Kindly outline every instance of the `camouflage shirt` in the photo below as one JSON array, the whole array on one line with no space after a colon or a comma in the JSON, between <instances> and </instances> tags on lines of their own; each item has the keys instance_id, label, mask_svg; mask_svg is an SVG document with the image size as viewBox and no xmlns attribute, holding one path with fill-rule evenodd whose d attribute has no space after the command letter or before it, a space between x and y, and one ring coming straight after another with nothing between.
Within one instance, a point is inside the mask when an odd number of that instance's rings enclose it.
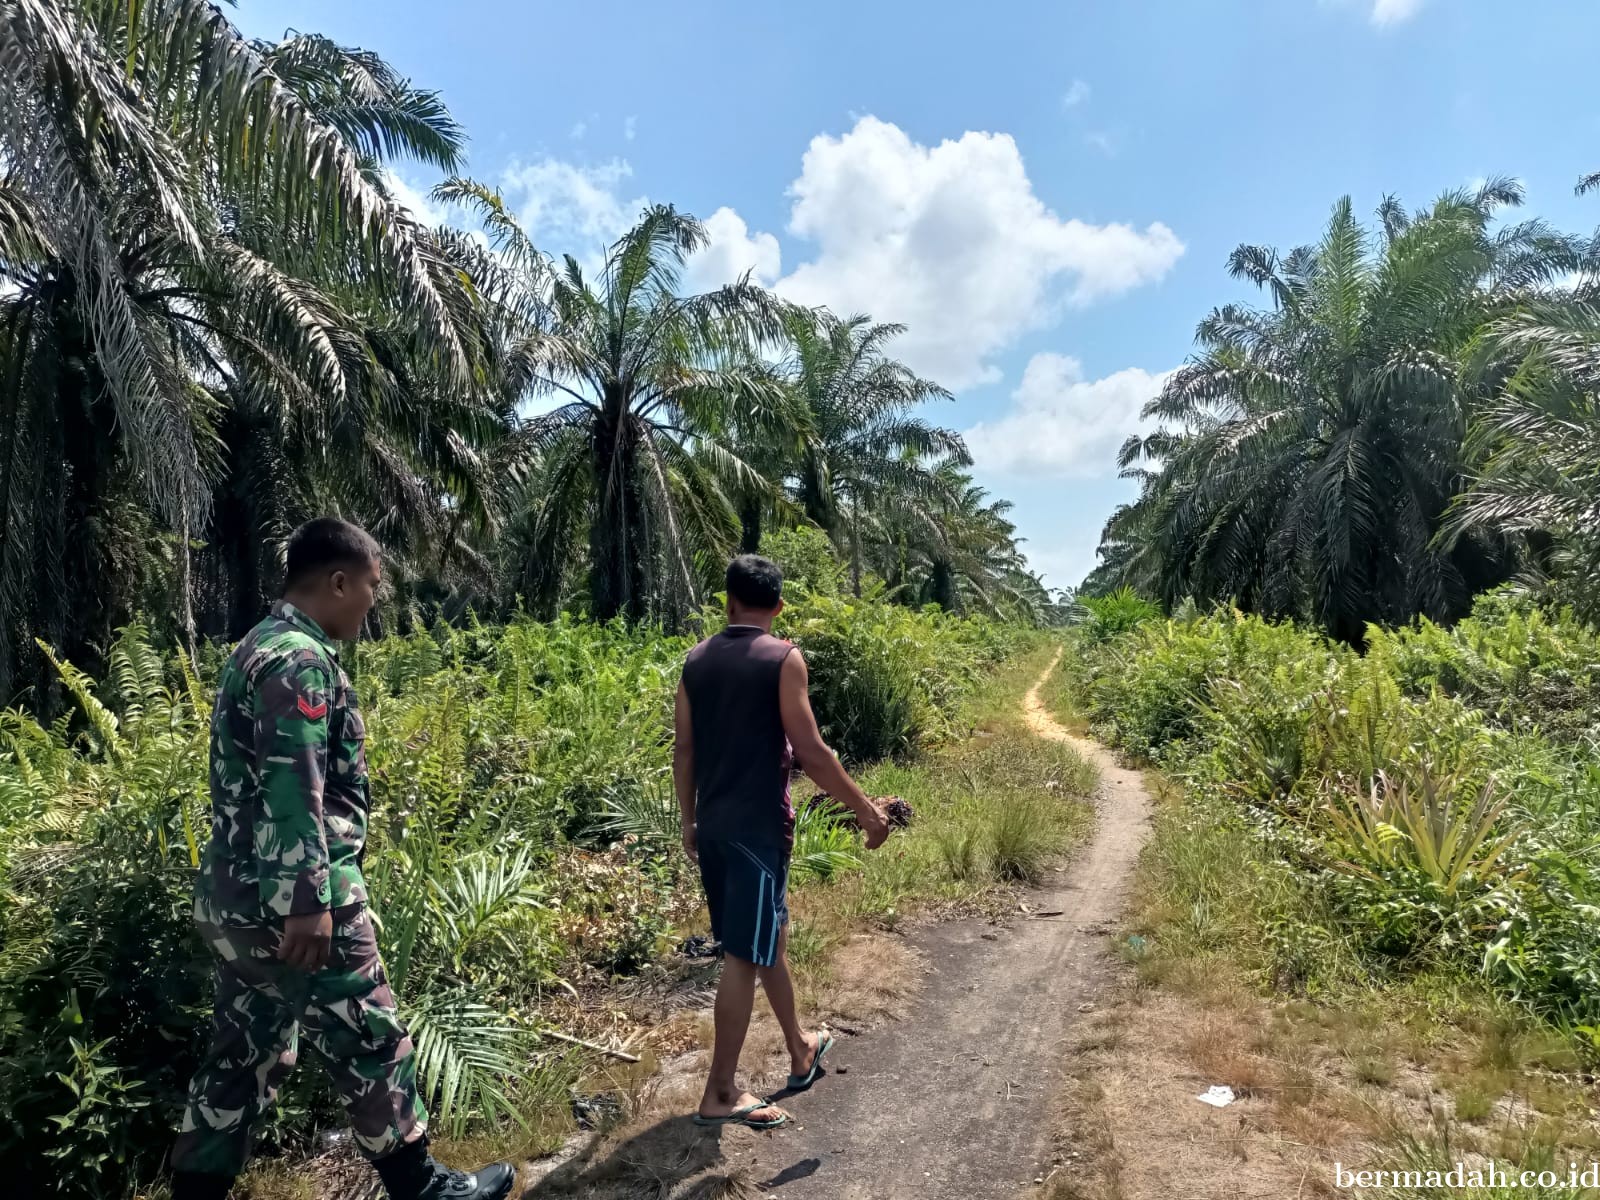
<instances>
[{"instance_id":1,"label":"camouflage shirt","mask_svg":"<svg viewBox=\"0 0 1600 1200\"><path fill-rule=\"evenodd\" d=\"M199 877L198 901L215 914L258 920L310 913L367 900L361 866L370 802L362 720L353 686L339 665L334 644L312 619L281 600L233 651L219 679L211 725L210 776L212 835Z\"/></svg>"}]
</instances>

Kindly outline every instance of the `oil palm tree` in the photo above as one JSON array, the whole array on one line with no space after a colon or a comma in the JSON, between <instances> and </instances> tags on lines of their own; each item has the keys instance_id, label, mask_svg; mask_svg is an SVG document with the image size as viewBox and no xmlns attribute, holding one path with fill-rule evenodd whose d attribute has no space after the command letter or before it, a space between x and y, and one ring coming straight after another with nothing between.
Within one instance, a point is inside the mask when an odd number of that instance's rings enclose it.
<instances>
[{"instance_id":1,"label":"oil palm tree","mask_svg":"<svg viewBox=\"0 0 1600 1200\"><path fill-rule=\"evenodd\" d=\"M404 611L417 586L432 592L466 586L480 608L494 592L491 565L481 545L496 530L510 500L504 489L522 467L513 439L517 418L514 400L490 384L485 367L465 388L437 369L417 343L417 326L378 297L348 292L322 297L324 326L336 340L343 385L332 392L266 381L253 371L230 384L218 425L222 452L202 562L212 591L202 591L204 633L236 636L258 617L279 573L282 542L293 526L317 512L338 511L361 521L376 534L384 548L395 601L383 609ZM453 231L418 231L433 252L478 290L497 268L481 248ZM484 360L493 337L483 306L475 306L457 322L462 338Z\"/></svg>"},{"instance_id":2,"label":"oil palm tree","mask_svg":"<svg viewBox=\"0 0 1600 1200\"><path fill-rule=\"evenodd\" d=\"M885 348L905 327L857 315L843 320L823 311L795 316L788 327L793 350L786 370L809 415L809 428L793 464L779 469L792 478L795 498L806 518L829 534L851 562L853 587L859 595L867 533L863 527L876 501L893 495L897 504L920 506L925 516L934 504L955 499L948 480L935 468L934 459L962 466L971 462L960 436L913 415L925 402L950 398L949 392L888 355Z\"/></svg>"},{"instance_id":3,"label":"oil palm tree","mask_svg":"<svg viewBox=\"0 0 1600 1200\"><path fill-rule=\"evenodd\" d=\"M452 229L413 231L432 269L472 285L464 294L452 287L450 318L455 334L472 352L475 373L467 387L430 354L428 330L405 312L382 277L345 263L298 282L301 301L328 336L333 378L307 387L254 356L243 356L248 371L230 381L220 427L222 470L213 487L213 511L201 564L209 576L198 591L204 632L236 636L258 616L277 579L283 538L293 526L316 512L339 511L366 523L384 544L396 608L402 611L417 589L450 591L469 580L478 596L489 590L486 559L473 543L495 527L499 447L516 416L483 381L486 309L461 302L483 286L487 262L481 247ZM387 162L405 157L451 171L459 166L466 137L436 93L418 88L369 51L343 47L315 34L295 34L278 43L252 42L260 60L356 151L360 172L390 201ZM273 235L271 223L239 222L257 238Z\"/></svg>"},{"instance_id":4,"label":"oil palm tree","mask_svg":"<svg viewBox=\"0 0 1600 1200\"><path fill-rule=\"evenodd\" d=\"M1263 310L1231 305L1215 310L1198 328L1199 352L1145 409L1171 425L1124 448L1123 466L1145 471L1141 499L1116 517L1109 532L1125 571L1149 581L1160 598L1231 599L1258 611L1311 618L1345 641L1360 642L1367 622L1401 622L1419 613L1445 619L1462 613L1476 591L1505 577L1512 563L1503 539L1482 530L1445 542L1437 536L1468 465L1464 439L1470 421L1504 365L1495 359L1472 362L1481 329L1574 264L1576 246L1535 221L1492 230L1494 212L1521 200L1518 186L1494 180L1475 192L1451 192L1415 216L1386 199L1376 239L1355 220L1349 198L1339 201L1320 242L1281 257L1269 248L1243 245L1230 257L1230 273L1268 291L1273 307Z\"/></svg>"},{"instance_id":5,"label":"oil palm tree","mask_svg":"<svg viewBox=\"0 0 1600 1200\"><path fill-rule=\"evenodd\" d=\"M746 278L705 294L680 295L680 278L686 259L706 242L698 220L667 206L652 207L607 252L593 281L570 255L558 266L537 253L495 192L460 179L440 187L438 197L474 208L507 265L496 294L505 318L499 373L502 388L522 399L556 400L555 408L524 423L516 438L536 455L514 524L518 563L512 574L521 598L547 611L568 596L573 567L587 571L589 611L598 619L677 620L697 605L738 537L739 525L730 496L763 484L760 474L732 448L736 429L787 437L803 418L789 389L758 361L761 350L779 345L791 309Z\"/></svg>"},{"instance_id":6,"label":"oil palm tree","mask_svg":"<svg viewBox=\"0 0 1600 1200\"><path fill-rule=\"evenodd\" d=\"M990 497L954 460L946 460L934 468L945 497L928 506L917 504L897 509L894 496L886 497L878 515L878 527L887 527L887 536L872 548L872 561L887 582L910 604L935 604L949 612L1038 620L1048 599L1037 579L1030 573L1014 526L1008 517L1013 503Z\"/></svg>"},{"instance_id":7,"label":"oil palm tree","mask_svg":"<svg viewBox=\"0 0 1600 1200\"><path fill-rule=\"evenodd\" d=\"M326 47L285 51L279 62L309 90L353 99L330 119L275 72L267 54L201 0L8 0L0 8L0 266L6 288L0 302L0 420L5 431L0 467L0 698L36 676L30 637L41 634L92 667L112 625L129 618L131 600L147 583L150 544L169 542L182 607L189 606L189 545L205 533L227 443L219 442L222 415L244 395L282 411L307 402L319 413L362 388L379 351L358 337L383 294L407 323L400 339L427 372L460 388L470 380L472 352L460 333L471 297L410 219L374 181L375 154L429 128L435 160L445 153L454 128L414 90L403 98L414 125L386 125L378 103L356 104L352 83L334 83Z\"/></svg>"},{"instance_id":8,"label":"oil palm tree","mask_svg":"<svg viewBox=\"0 0 1600 1200\"><path fill-rule=\"evenodd\" d=\"M1515 364L1474 428L1472 440L1476 463L1471 484L1456 502L1449 527L1450 536L1488 528L1519 539L1526 574L1554 586L1556 594L1590 616L1600 612L1589 583L1600 573L1600 414L1600 238L1588 242L1575 277L1544 291L1494 325L1487 343ZM1600 172L1581 178L1576 190L1580 195L1600 187Z\"/></svg>"},{"instance_id":9,"label":"oil palm tree","mask_svg":"<svg viewBox=\"0 0 1600 1200\"><path fill-rule=\"evenodd\" d=\"M1493 345L1517 359L1517 367L1481 415L1472 437L1476 465L1469 485L1455 504L1447 532L1453 537L1492 531L1517 538L1528 575L1555 583L1561 596L1591 615L1600 611L1592 595L1592 581L1600 572L1600 286L1588 270L1573 292L1542 297L1499 323L1492 330Z\"/></svg>"}]
</instances>

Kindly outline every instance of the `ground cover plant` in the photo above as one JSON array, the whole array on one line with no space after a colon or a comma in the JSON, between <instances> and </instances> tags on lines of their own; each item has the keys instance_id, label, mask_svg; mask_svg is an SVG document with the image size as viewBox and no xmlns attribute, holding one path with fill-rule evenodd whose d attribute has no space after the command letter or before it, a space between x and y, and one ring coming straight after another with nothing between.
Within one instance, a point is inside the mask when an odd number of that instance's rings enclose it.
<instances>
[{"instance_id":1,"label":"ground cover plant","mask_svg":"<svg viewBox=\"0 0 1600 1200\"><path fill-rule=\"evenodd\" d=\"M1312 1039L1265 1037L1252 1060L1256 1083L1303 1077L1305 1055L1333 1055L1331 1073L1312 1089L1343 1128L1367 1128L1375 1164L1389 1166L1470 1151L1534 1168L1589 1147L1584 1123L1572 1118L1576 1072L1595 1060L1600 1025L1591 929L1597 885L1592 673L1600 655L1600 635L1567 612L1541 607L1529 596L1504 591L1481 597L1471 615L1449 630L1425 621L1393 631L1368 628L1364 654L1304 628L1225 610L1148 618L1110 639L1074 638L1060 703L1107 741L1151 767L1162 801L1142 868L1127 954L1144 983L1173 985L1223 1021L1265 1000L1288 1021L1312 1019ZM1394 1028L1393 1038L1372 1042L1373 1021Z\"/></svg>"},{"instance_id":2,"label":"ground cover plant","mask_svg":"<svg viewBox=\"0 0 1600 1200\"><path fill-rule=\"evenodd\" d=\"M1600 658L1600 635L1568 615L1499 593L1481 600L1474 614L1449 631L1425 620L1398 630L1368 629L1364 655L1295 625L1225 611L1177 620L1149 619L1111 641L1085 644L1072 670L1085 717L1102 737L1189 787L1227 796L1237 815L1271 847L1270 859L1328 915L1325 934L1350 944L1352 968L1377 973L1414 971L1442 963L1476 971L1585 1043L1599 1045L1600 1009L1586 919L1600 887L1591 854L1595 841L1594 673ZM1308 969L1286 943L1267 970L1298 978Z\"/></svg>"}]
</instances>

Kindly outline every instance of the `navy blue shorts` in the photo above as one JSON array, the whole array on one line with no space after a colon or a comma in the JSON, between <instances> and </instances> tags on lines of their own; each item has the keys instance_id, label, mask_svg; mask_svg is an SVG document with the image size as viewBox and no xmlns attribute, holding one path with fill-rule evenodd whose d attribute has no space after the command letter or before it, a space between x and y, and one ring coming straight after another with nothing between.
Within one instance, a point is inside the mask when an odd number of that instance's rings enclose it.
<instances>
[{"instance_id":1,"label":"navy blue shorts","mask_svg":"<svg viewBox=\"0 0 1600 1200\"><path fill-rule=\"evenodd\" d=\"M715 939L721 943L724 953L762 967L775 964L779 934L788 922L786 891L789 855L786 848L757 846L719 839L700 839L697 845L700 871Z\"/></svg>"}]
</instances>

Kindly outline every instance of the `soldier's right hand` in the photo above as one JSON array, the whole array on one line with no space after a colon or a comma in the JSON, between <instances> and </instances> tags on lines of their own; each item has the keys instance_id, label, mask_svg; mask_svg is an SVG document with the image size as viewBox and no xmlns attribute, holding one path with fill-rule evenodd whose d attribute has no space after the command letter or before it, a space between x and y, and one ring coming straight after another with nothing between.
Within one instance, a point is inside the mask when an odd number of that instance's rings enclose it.
<instances>
[{"instance_id":1,"label":"soldier's right hand","mask_svg":"<svg viewBox=\"0 0 1600 1200\"><path fill-rule=\"evenodd\" d=\"M326 964L329 954L333 925L331 911L324 910L320 912L290 916L285 919L283 935L277 956L290 967L309 973L317 972Z\"/></svg>"}]
</instances>

